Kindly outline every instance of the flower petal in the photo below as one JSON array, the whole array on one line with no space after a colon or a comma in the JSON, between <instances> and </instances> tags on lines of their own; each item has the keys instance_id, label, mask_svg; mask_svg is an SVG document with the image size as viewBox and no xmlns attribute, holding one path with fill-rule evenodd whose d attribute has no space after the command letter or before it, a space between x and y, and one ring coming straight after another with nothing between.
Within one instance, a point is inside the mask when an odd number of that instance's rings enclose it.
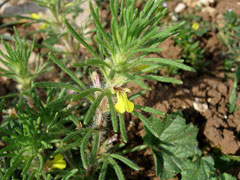
<instances>
[{"instance_id":1,"label":"flower petal","mask_svg":"<svg viewBox=\"0 0 240 180\"><path fill-rule=\"evenodd\" d=\"M66 162L63 160L56 163L53 163L52 168L56 168L61 170L65 168L66 168Z\"/></svg>"},{"instance_id":2,"label":"flower petal","mask_svg":"<svg viewBox=\"0 0 240 180\"><path fill-rule=\"evenodd\" d=\"M62 154L58 154L54 156L53 163L63 160L63 155Z\"/></svg>"},{"instance_id":3,"label":"flower petal","mask_svg":"<svg viewBox=\"0 0 240 180\"><path fill-rule=\"evenodd\" d=\"M66 166L66 162L63 158L63 155L62 154L58 154L54 156L54 158L51 163L52 163L51 168L53 168L64 169Z\"/></svg>"},{"instance_id":4,"label":"flower petal","mask_svg":"<svg viewBox=\"0 0 240 180\"><path fill-rule=\"evenodd\" d=\"M130 101L127 99L125 101L125 107L126 111L130 113L131 112L134 110L134 103Z\"/></svg>"},{"instance_id":5,"label":"flower petal","mask_svg":"<svg viewBox=\"0 0 240 180\"><path fill-rule=\"evenodd\" d=\"M117 92L117 99L118 101L115 105L115 109L120 113L124 113L125 111L124 97L124 93L122 92Z\"/></svg>"}]
</instances>

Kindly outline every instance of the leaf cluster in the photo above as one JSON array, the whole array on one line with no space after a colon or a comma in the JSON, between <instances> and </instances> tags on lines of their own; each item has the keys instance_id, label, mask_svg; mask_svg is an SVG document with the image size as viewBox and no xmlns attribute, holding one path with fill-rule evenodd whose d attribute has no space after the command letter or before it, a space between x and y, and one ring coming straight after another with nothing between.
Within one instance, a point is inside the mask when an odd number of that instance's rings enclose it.
<instances>
[{"instance_id":1,"label":"leaf cluster","mask_svg":"<svg viewBox=\"0 0 240 180\"><path fill-rule=\"evenodd\" d=\"M240 17L239 19L234 11L226 11L226 12L223 16L224 22L224 26L221 28L219 28L219 37L223 43L227 48L227 52L226 57L227 57L224 62L224 67L225 71L230 72L234 69L234 86L231 95L229 99L229 111L230 113L234 112L234 111L236 107L235 102L237 99L237 92L238 82L240 74L240 43L239 45L240 37Z\"/></svg>"}]
</instances>

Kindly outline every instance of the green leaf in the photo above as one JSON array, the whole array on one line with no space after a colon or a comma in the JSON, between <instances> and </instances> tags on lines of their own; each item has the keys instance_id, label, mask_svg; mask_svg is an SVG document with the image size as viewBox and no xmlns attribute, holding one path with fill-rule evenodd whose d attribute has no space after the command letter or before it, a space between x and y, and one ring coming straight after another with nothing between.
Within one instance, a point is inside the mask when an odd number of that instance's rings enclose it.
<instances>
[{"instance_id":1,"label":"green leaf","mask_svg":"<svg viewBox=\"0 0 240 180\"><path fill-rule=\"evenodd\" d=\"M0 157L4 157L8 155L3 152L8 151L13 152L15 148L16 150L17 146L14 144L11 144L7 145L7 146L0 149ZM4 137L6 136L2 136L2 138Z\"/></svg>"},{"instance_id":2,"label":"green leaf","mask_svg":"<svg viewBox=\"0 0 240 180\"><path fill-rule=\"evenodd\" d=\"M87 151L87 146L89 139L92 134L94 130L95 129L90 129L86 135L84 137L81 144L80 151L82 161L83 165L83 166L86 170L88 167L88 159L85 154L86 149Z\"/></svg>"},{"instance_id":3,"label":"green leaf","mask_svg":"<svg viewBox=\"0 0 240 180\"><path fill-rule=\"evenodd\" d=\"M139 60L138 63L148 64L151 63L155 63L164 65L168 65L176 67L180 69L184 69L183 70L195 72L195 71L196 70L191 67L178 62L175 60L176 61L167 59L159 58L144 58L146 59Z\"/></svg>"},{"instance_id":4,"label":"green leaf","mask_svg":"<svg viewBox=\"0 0 240 180\"><path fill-rule=\"evenodd\" d=\"M108 77L109 79L113 79L114 75L115 77L116 71L113 69L112 69L109 74Z\"/></svg>"},{"instance_id":5,"label":"green leaf","mask_svg":"<svg viewBox=\"0 0 240 180\"><path fill-rule=\"evenodd\" d=\"M103 28L93 8L92 2L90 1L89 0L89 5L91 14L96 25L97 30L100 32L107 44L109 49L111 50L112 49L111 46L110 40L107 34Z\"/></svg>"},{"instance_id":6,"label":"green leaf","mask_svg":"<svg viewBox=\"0 0 240 180\"><path fill-rule=\"evenodd\" d=\"M214 166L214 160L209 156L205 156L207 157L198 158L197 160L193 161L188 160L184 161L183 166L184 164L184 169L182 173L181 171L182 176L182 180L209 180L217 177Z\"/></svg>"},{"instance_id":7,"label":"green leaf","mask_svg":"<svg viewBox=\"0 0 240 180\"><path fill-rule=\"evenodd\" d=\"M86 60L85 62L81 63L74 63L73 66L76 67L90 66L94 65L95 66L100 66L101 68L102 65L108 67L110 70L112 67L110 65L105 62L101 60L94 59L92 60Z\"/></svg>"},{"instance_id":8,"label":"green leaf","mask_svg":"<svg viewBox=\"0 0 240 180\"><path fill-rule=\"evenodd\" d=\"M78 169L73 169L69 171L63 176L62 180L67 180L77 173L78 171Z\"/></svg>"},{"instance_id":9,"label":"green leaf","mask_svg":"<svg viewBox=\"0 0 240 180\"><path fill-rule=\"evenodd\" d=\"M0 114L2 114L2 111L4 107L5 100L3 98L0 103Z\"/></svg>"},{"instance_id":10,"label":"green leaf","mask_svg":"<svg viewBox=\"0 0 240 180\"><path fill-rule=\"evenodd\" d=\"M140 77L147 80L155 80L161 82L170 83L180 84L184 83L180 80L178 80L174 78L161 76L149 75L144 75Z\"/></svg>"},{"instance_id":11,"label":"green leaf","mask_svg":"<svg viewBox=\"0 0 240 180\"><path fill-rule=\"evenodd\" d=\"M71 95L67 95L56 99L48 103L47 106L51 107L52 106L56 106L61 104L61 105L65 103L66 101L67 100L68 100L74 97L75 96L77 95L75 94L69 94Z\"/></svg>"},{"instance_id":12,"label":"green leaf","mask_svg":"<svg viewBox=\"0 0 240 180\"><path fill-rule=\"evenodd\" d=\"M144 52L151 53L155 52L155 53L163 51L162 50L162 48L157 48L149 47L151 48L146 48L138 49L132 52L132 54L134 54L140 52Z\"/></svg>"},{"instance_id":13,"label":"green leaf","mask_svg":"<svg viewBox=\"0 0 240 180\"><path fill-rule=\"evenodd\" d=\"M198 132L197 128L190 124L186 124L185 119L178 113L174 113L170 115L167 115L161 120L153 116L149 119L145 118L145 120L151 125L151 129L145 125L146 134L143 139L148 146L152 149L153 153L156 171L156 175L160 177L160 179L169 179L173 177L177 173L181 172L184 168L183 162L188 158L193 156L199 154L198 145L196 138Z\"/></svg>"},{"instance_id":14,"label":"green leaf","mask_svg":"<svg viewBox=\"0 0 240 180\"><path fill-rule=\"evenodd\" d=\"M91 89L80 91L80 93L79 93L71 98L71 99L73 102L78 100L82 98L85 98L89 95L97 91L98 91L102 92L102 89L97 88L93 88Z\"/></svg>"},{"instance_id":15,"label":"green leaf","mask_svg":"<svg viewBox=\"0 0 240 180\"><path fill-rule=\"evenodd\" d=\"M36 87L49 88L63 88L70 89L74 90L78 92L82 92L81 90L72 85L64 83L56 82L38 82L34 83L35 88Z\"/></svg>"},{"instance_id":16,"label":"green leaf","mask_svg":"<svg viewBox=\"0 0 240 180\"><path fill-rule=\"evenodd\" d=\"M234 155L223 155L226 157L232 160L240 162L240 156Z\"/></svg>"},{"instance_id":17,"label":"green leaf","mask_svg":"<svg viewBox=\"0 0 240 180\"><path fill-rule=\"evenodd\" d=\"M237 68L235 72L234 82L233 89L230 96L229 101L229 111L230 113L234 112L234 111L236 108L235 102L237 99L237 93L238 81L240 77L240 62L238 62Z\"/></svg>"},{"instance_id":18,"label":"green leaf","mask_svg":"<svg viewBox=\"0 0 240 180\"><path fill-rule=\"evenodd\" d=\"M141 79L141 78L137 76L133 76L129 74L123 73L122 75L126 77L130 80L134 82L140 86L142 88L147 90L151 90L151 88L144 84L144 83Z\"/></svg>"},{"instance_id":19,"label":"green leaf","mask_svg":"<svg viewBox=\"0 0 240 180\"><path fill-rule=\"evenodd\" d=\"M21 174L23 177L23 179L26 179L27 174L27 170L28 170L31 164L33 159L35 156L32 156L32 157L28 159L26 163L23 164L25 164L21 173Z\"/></svg>"},{"instance_id":20,"label":"green leaf","mask_svg":"<svg viewBox=\"0 0 240 180\"><path fill-rule=\"evenodd\" d=\"M94 135L93 139L92 143L93 141L92 146L92 150L90 154L89 165L93 165L96 158L98 147L99 143L98 145L99 141L99 132L97 131Z\"/></svg>"},{"instance_id":21,"label":"green leaf","mask_svg":"<svg viewBox=\"0 0 240 180\"><path fill-rule=\"evenodd\" d=\"M95 112L98 106L105 95L104 91L103 93L102 93L99 95L98 96L94 101L90 107L85 117L84 122L85 125L89 123L92 118L95 114Z\"/></svg>"},{"instance_id":22,"label":"green leaf","mask_svg":"<svg viewBox=\"0 0 240 180\"><path fill-rule=\"evenodd\" d=\"M50 57L55 63L56 64L66 73L79 85L82 89L87 89L85 85L73 74L74 73L70 71L61 61L57 59L54 55L51 54L49 55Z\"/></svg>"},{"instance_id":23,"label":"green leaf","mask_svg":"<svg viewBox=\"0 0 240 180\"><path fill-rule=\"evenodd\" d=\"M147 118L143 116L143 115L136 111L131 112L136 116L143 122L144 126L146 126L149 130L153 134L157 137L159 137L157 128L153 126L155 125L151 122L152 121Z\"/></svg>"},{"instance_id":24,"label":"green leaf","mask_svg":"<svg viewBox=\"0 0 240 180\"><path fill-rule=\"evenodd\" d=\"M166 114L165 113L159 110L149 107L145 106L135 105L135 108L139 109L143 111L158 115L162 116Z\"/></svg>"},{"instance_id":25,"label":"green leaf","mask_svg":"<svg viewBox=\"0 0 240 180\"><path fill-rule=\"evenodd\" d=\"M107 172L108 160L106 159L105 158L100 172L98 180L105 180L106 172Z\"/></svg>"},{"instance_id":26,"label":"green leaf","mask_svg":"<svg viewBox=\"0 0 240 180\"><path fill-rule=\"evenodd\" d=\"M17 169L18 166L22 160L22 154L26 151L24 150L20 151L14 158L15 159L11 158L13 159L10 159L14 161L11 163L11 167L7 169L7 171L3 177L2 176L1 180L6 180L10 179L11 176L15 169Z\"/></svg>"},{"instance_id":27,"label":"green leaf","mask_svg":"<svg viewBox=\"0 0 240 180\"><path fill-rule=\"evenodd\" d=\"M113 167L116 173L119 180L125 180L123 173L120 167L117 163L113 158L109 157L108 159L110 163Z\"/></svg>"},{"instance_id":28,"label":"green leaf","mask_svg":"<svg viewBox=\"0 0 240 180\"><path fill-rule=\"evenodd\" d=\"M39 153L37 155L40 163L39 166L39 171L41 174L44 166L44 160L43 156Z\"/></svg>"},{"instance_id":29,"label":"green leaf","mask_svg":"<svg viewBox=\"0 0 240 180\"><path fill-rule=\"evenodd\" d=\"M118 132L118 124L117 120L116 111L115 111L111 96L108 92L107 96L110 110L111 115L111 119L114 132Z\"/></svg>"},{"instance_id":30,"label":"green leaf","mask_svg":"<svg viewBox=\"0 0 240 180\"><path fill-rule=\"evenodd\" d=\"M7 129L0 127L0 132L6 134L10 136L12 136L16 137L16 133L15 135L12 130Z\"/></svg>"},{"instance_id":31,"label":"green leaf","mask_svg":"<svg viewBox=\"0 0 240 180\"><path fill-rule=\"evenodd\" d=\"M123 114L119 113L118 114L119 118L120 130L122 136L123 142L127 143L127 134L125 126L125 122L123 116Z\"/></svg>"},{"instance_id":32,"label":"green leaf","mask_svg":"<svg viewBox=\"0 0 240 180\"><path fill-rule=\"evenodd\" d=\"M116 154L111 154L111 158L112 157L121 161L133 169L137 171L139 170L139 167L133 163L133 162L126 158L120 155Z\"/></svg>"},{"instance_id":33,"label":"green leaf","mask_svg":"<svg viewBox=\"0 0 240 180\"><path fill-rule=\"evenodd\" d=\"M80 137L77 135L84 133L90 129L86 128L83 128L81 129L80 129L76 131L72 132L69 134L63 139L62 138L62 143L66 143L71 140L71 139L75 137Z\"/></svg>"},{"instance_id":34,"label":"green leaf","mask_svg":"<svg viewBox=\"0 0 240 180\"><path fill-rule=\"evenodd\" d=\"M143 90L138 92L134 94L133 94L127 98L130 100L132 100L136 98L146 94L146 92L147 91Z\"/></svg>"},{"instance_id":35,"label":"green leaf","mask_svg":"<svg viewBox=\"0 0 240 180\"><path fill-rule=\"evenodd\" d=\"M225 173L223 174L219 177L219 180L237 180L237 178L232 176L232 175Z\"/></svg>"},{"instance_id":36,"label":"green leaf","mask_svg":"<svg viewBox=\"0 0 240 180\"><path fill-rule=\"evenodd\" d=\"M69 31L78 41L80 43L96 58L98 57L95 51L85 42L83 38L82 39L78 33L77 35L77 33L68 22L65 18L64 21L64 22L66 26Z\"/></svg>"}]
</instances>

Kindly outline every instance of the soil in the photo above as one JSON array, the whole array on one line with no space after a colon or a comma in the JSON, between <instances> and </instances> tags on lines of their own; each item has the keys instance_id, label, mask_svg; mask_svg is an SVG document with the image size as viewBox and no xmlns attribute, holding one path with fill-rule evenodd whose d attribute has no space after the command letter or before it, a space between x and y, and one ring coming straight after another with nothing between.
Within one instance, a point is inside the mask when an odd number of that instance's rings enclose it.
<instances>
[{"instance_id":1,"label":"soil","mask_svg":"<svg viewBox=\"0 0 240 180\"><path fill-rule=\"evenodd\" d=\"M219 40L217 35L217 31L213 30L201 39L201 45L205 50L205 54L208 62L207 71L201 74L182 72L181 78L183 85L176 85L154 82L150 82L149 85L153 90L146 93L146 95L135 100L136 104L153 107L167 113L178 111L182 111L184 116L189 123L191 122L199 128L198 141L199 139L199 148L204 149L205 153L211 153L214 149L218 149L224 154L240 155L240 98L236 101L237 110L233 113L229 115L227 106L233 85L233 79L227 79L223 70L223 65L224 57L222 53L224 47ZM151 155L151 150L148 149L137 152L129 153L129 158L135 162L142 169L137 172L125 167L123 168L126 179L137 180L160 180L155 176L153 159ZM214 13L207 11L199 13L204 19L214 23L221 19L222 14L227 10L232 9L240 16L240 0L218 0L209 7L214 8ZM143 143L142 136L144 135L143 124L135 117L127 115L129 120L127 125L128 133L128 147L133 147ZM174 41L169 37L161 46L164 50L158 56L171 59L179 59L182 51L182 49L174 45ZM0 96L5 95L10 92L14 92L15 83L0 76ZM231 167L228 171L229 172L240 179L240 169ZM179 0L173 0L168 3L169 11L173 11ZM128 86L134 93L140 90L135 84L129 84ZM102 12L103 19L109 18L109 11L106 7ZM9 29L1 30L1 32L13 33ZM180 179L177 175L174 180ZM186 13L189 9L188 7L185 11ZM238 96L240 97L239 91Z\"/></svg>"}]
</instances>

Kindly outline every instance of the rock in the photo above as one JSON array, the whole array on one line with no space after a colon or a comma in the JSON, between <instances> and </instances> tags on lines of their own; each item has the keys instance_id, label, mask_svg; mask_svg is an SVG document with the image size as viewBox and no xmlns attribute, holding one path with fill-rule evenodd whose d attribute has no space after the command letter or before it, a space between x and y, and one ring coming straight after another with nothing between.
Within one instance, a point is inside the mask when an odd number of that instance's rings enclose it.
<instances>
[{"instance_id":1,"label":"rock","mask_svg":"<svg viewBox=\"0 0 240 180\"><path fill-rule=\"evenodd\" d=\"M175 14L170 14L172 22L173 21L178 21L178 16Z\"/></svg>"},{"instance_id":2,"label":"rock","mask_svg":"<svg viewBox=\"0 0 240 180\"><path fill-rule=\"evenodd\" d=\"M198 102L200 101L196 98L194 102L193 101L193 106L196 111L201 112L206 112L204 111L208 110L208 104L206 102L200 103L202 102Z\"/></svg>"},{"instance_id":3,"label":"rock","mask_svg":"<svg viewBox=\"0 0 240 180\"><path fill-rule=\"evenodd\" d=\"M5 15L24 15L32 13L43 12L47 11L45 10L47 9L39 6L35 3L31 2L26 2L28 3L25 3L18 5L13 4L9 3L4 4L1 8L0 13L0 14Z\"/></svg>"},{"instance_id":4,"label":"rock","mask_svg":"<svg viewBox=\"0 0 240 180\"><path fill-rule=\"evenodd\" d=\"M199 0L183 0L183 3L185 3L187 7L192 8L194 8L197 4L198 6Z\"/></svg>"},{"instance_id":5,"label":"rock","mask_svg":"<svg viewBox=\"0 0 240 180\"><path fill-rule=\"evenodd\" d=\"M176 6L174 11L177 13L179 13L183 11L184 9L185 11L186 5L183 3L178 3L177 6Z\"/></svg>"},{"instance_id":6,"label":"rock","mask_svg":"<svg viewBox=\"0 0 240 180\"><path fill-rule=\"evenodd\" d=\"M204 13L208 13L211 17L215 17L217 13L215 8L213 8L209 6L205 7L202 9L203 14Z\"/></svg>"},{"instance_id":7,"label":"rock","mask_svg":"<svg viewBox=\"0 0 240 180\"><path fill-rule=\"evenodd\" d=\"M205 6L209 6L209 4L211 4L215 3L215 0L199 0L199 4L201 4Z\"/></svg>"},{"instance_id":8,"label":"rock","mask_svg":"<svg viewBox=\"0 0 240 180\"><path fill-rule=\"evenodd\" d=\"M209 5L209 1L207 0L199 0L202 5L208 6Z\"/></svg>"}]
</instances>

